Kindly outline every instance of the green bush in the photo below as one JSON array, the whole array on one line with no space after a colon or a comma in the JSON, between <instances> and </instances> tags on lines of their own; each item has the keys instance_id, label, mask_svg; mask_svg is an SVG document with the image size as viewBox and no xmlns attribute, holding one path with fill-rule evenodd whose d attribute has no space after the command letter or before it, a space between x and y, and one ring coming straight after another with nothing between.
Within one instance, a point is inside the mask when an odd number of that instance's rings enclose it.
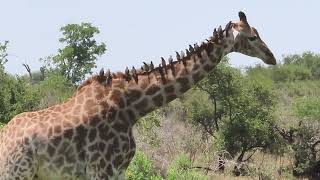
<instances>
[{"instance_id":1,"label":"green bush","mask_svg":"<svg viewBox=\"0 0 320 180\"><path fill-rule=\"evenodd\" d=\"M296 65L299 67L305 67L310 70L312 78L313 79L320 79L320 54L316 54L311 52L304 52L304 53L300 55L296 54L290 55L284 57L284 65Z\"/></svg>"},{"instance_id":2,"label":"green bush","mask_svg":"<svg viewBox=\"0 0 320 180\"><path fill-rule=\"evenodd\" d=\"M320 124L318 123L307 123L301 122L301 123L295 130L297 135L293 144L291 145L294 152L294 163L293 174L297 176L305 175L310 176L315 176L319 178L320 171L319 166L320 168L320 155L319 148L320 140L319 142Z\"/></svg>"},{"instance_id":3,"label":"green bush","mask_svg":"<svg viewBox=\"0 0 320 180\"><path fill-rule=\"evenodd\" d=\"M126 172L126 179L131 180L160 180L162 179L160 175L158 175L158 174L154 168L152 163L140 150L136 151L135 155L128 168Z\"/></svg>"},{"instance_id":4,"label":"green bush","mask_svg":"<svg viewBox=\"0 0 320 180\"><path fill-rule=\"evenodd\" d=\"M17 114L22 113L20 112L30 111L36 109L38 105L39 97L36 92L26 79L10 75L3 72L0 72L0 80L1 84L0 89L0 121L4 123L8 122L11 119Z\"/></svg>"},{"instance_id":5,"label":"green bush","mask_svg":"<svg viewBox=\"0 0 320 180\"><path fill-rule=\"evenodd\" d=\"M70 82L66 80L63 76L55 74L50 74L45 80L40 82L37 84L32 84L29 82L29 78L21 77L17 77L7 74L0 70L0 80L1 84L0 89L0 122L6 123L10 120L16 115L22 112L32 111L45 108L51 105L61 102L72 95L74 88Z\"/></svg>"},{"instance_id":6,"label":"green bush","mask_svg":"<svg viewBox=\"0 0 320 180\"><path fill-rule=\"evenodd\" d=\"M59 74L55 73L50 73L45 80L40 82L34 86L37 92L39 97L41 97L39 101L39 109L47 108L47 107L55 104L60 103L68 98L74 93L75 89L71 82L69 81L63 76Z\"/></svg>"},{"instance_id":7,"label":"green bush","mask_svg":"<svg viewBox=\"0 0 320 180\"><path fill-rule=\"evenodd\" d=\"M141 136L141 137L145 143L146 142L154 147L158 147L160 145L161 141L162 140L158 137L156 129L160 127L161 109L156 109L158 110L155 110L141 118L137 121L137 130Z\"/></svg>"},{"instance_id":8,"label":"green bush","mask_svg":"<svg viewBox=\"0 0 320 180\"><path fill-rule=\"evenodd\" d=\"M181 180L179 179L188 180L207 180L208 178L208 177L200 173L194 169L192 169L192 163L189 157L185 154L181 154L169 165L167 173L167 179L170 180Z\"/></svg>"},{"instance_id":9,"label":"green bush","mask_svg":"<svg viewBox=\"0 0 320 180\"><path fill-rule=\"evenodd\" d=\"M266 82L267 78L269 81L273 81L273 75L272 68L268 67L260 66L262 65L258 65L253 67L249 67L246 69L246 73L248 77L255 79L264 79Z\"/></svg>"},{"instance_id":10,"label":"green bush","mask_svg":"<svg viewBox=\"0 0 320 180\"><path fill-rule=\"evenodd\" d=\"M319 122L320 122L320 98L318 97L301 97L303 98L298 98L295 103L295 107L294 110L297 116L303 119L315 120Z\"/></svg>"}]
</instances>

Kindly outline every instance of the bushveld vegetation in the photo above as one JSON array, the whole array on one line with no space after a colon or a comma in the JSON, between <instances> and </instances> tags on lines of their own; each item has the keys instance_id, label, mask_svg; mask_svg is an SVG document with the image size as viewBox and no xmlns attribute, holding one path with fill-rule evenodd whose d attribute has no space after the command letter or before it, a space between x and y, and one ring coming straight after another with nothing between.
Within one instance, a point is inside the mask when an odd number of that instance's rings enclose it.
<instances>
[{"instance_id":1,"label":"bushveld vegetation","mask_svg":"<svg viewBox=\"0 0 320 180\"><path fill-rule=\"evenodd\" d=\"M286 55L280 64L271 67L257 66L242 70L229 66L227 58L203 80L184 95L166 106L151 113L139 120L135 130L136 141L139 149L129 167L126 175L127 179L171 179L230 179L240 176L244 179L249 178L272 179L291 179L297 177L320 177L320 54L306 52L302 54ZM7 73L4 66L8 60L7 47L11 44L7 41L0 44L0 128L4 125L15 115L22 112L42 109L61 102L72 95L79 83L89 74L95 66L96 59L106 51L105 44L96 42L93 36L99 32L98 28L88 23L71 24L61 28L62 36L60 42L64 44L64 48L58 50L57 55L42 58L43 65L39 71L33 71L29 69L28 74L20 76Z\"/></svg>"}]
</instances>

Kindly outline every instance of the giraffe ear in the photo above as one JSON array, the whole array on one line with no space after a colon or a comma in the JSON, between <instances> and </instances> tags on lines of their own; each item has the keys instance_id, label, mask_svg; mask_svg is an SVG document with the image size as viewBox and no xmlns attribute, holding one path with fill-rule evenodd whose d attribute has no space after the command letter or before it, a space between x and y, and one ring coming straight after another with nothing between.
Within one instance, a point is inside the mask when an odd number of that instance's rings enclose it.
<instances>
[{"instance_id":1,"label":"giraffe ear","mask_svg":"<svg viewBox=\"0 0 320 180\"><path fill-rule=\"evenodd\" d=\"M240 21L243 21L241 22L247 23L247 19L245 13L241 11L238 13L238 14Z\"/></svg>"}]
</instances>

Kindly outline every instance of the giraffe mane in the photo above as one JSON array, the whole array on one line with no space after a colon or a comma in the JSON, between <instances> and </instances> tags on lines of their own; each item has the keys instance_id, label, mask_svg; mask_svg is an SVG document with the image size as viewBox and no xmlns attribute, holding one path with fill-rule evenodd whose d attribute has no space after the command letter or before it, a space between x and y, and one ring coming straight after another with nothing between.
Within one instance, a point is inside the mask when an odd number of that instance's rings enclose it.
<instances>
[{"instance_id":1,"label":"giraffe mane","mask_svg":"<svg viewBox=\"0 0 320 180\"><path fill-rule=\"evenodd\" d=\"M94 75L93 75L81 83L82 84L78 86L77 91L79 91L83 88L93 83L93 82L97 82L101 83L101 84L106 82L107 78L105 75L106 74L96 74ZM124 73L119 71L120 72L113 73L112 76L114 79L122 79L126 76L125 75Z\"/></svg>"},{"instance_id":2,"label":"giraffe mane","mask_svg":"<svg viewBox=\"0 0 320 180\"><path fill-rule=\"evenodd\" d=\"M93 83L93 82L97 82L102 83L104 80L105 82L106 77L105 76L101 76L97 74L95 75L93 75L81 83L81 84L77 89L77 91L79 91L86 86L87 86Z\"/></svg>"},{"instance_id":3,"label":"giraffe mane","mask_svg":"<svg viewBox=\"0 0 320 180\"><path fill-rule=\"evenodd\" d=\"M98 75L94 75L90 77L81 83L81 84L77 89L77 91L81 90L82 88L90 84L95 80L96 80Z\"/></svg>"}]
</instances>

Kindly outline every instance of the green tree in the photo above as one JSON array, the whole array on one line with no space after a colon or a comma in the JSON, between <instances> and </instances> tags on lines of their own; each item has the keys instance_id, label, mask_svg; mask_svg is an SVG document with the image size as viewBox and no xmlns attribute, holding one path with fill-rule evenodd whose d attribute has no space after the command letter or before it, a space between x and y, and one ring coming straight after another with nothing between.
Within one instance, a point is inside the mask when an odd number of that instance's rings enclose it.
<instances>
[{"instance_id":1,"label":"green tree","mask_svg":"<svg viewBox=\"0 0 320 180\"><path fill-rule=\"evenodd\" d=\"M92 68L96 67L96 63L97 57L102 55L105 51L106 47L105 43L98 43L94 38L95 35L99 33L99 29L93 26L89 23L83 23L79 24L69 24L61 28L61 30L63 37L59 39L60 42L66 44L64 48L58 50L58 55L52 57L47 59L49 62L47 63L55 65L58 71L74 84L84 79L85 75L92 72Z\"/></svg>"},{"instance_id":2,"label":"green tree","mask_svg":"<svg viewBox=\"0 0 320 180\"><path fill-rule=\"evenodd\" d=\"M274 152L278 151L275 145L279 144L280 140L274 130L275 122L273 115L275 103L275 98L272 91L266 87L263 83L256 81L250 82L250 80L246 78L243 82L243 86L241 89L241 94L237 97L232 99L232 112L231 119L226 120L219 134L219 139L221 146L227 150L232 156L238 155L237 160L239 162L243 162L249 160L256 150L268 150ZM249 152L253 152L251 154L246 156Z\"/></svg>"},{"instance_id":3,"label":"green tree","mask_svg":"<svg viewBox=\"0 0 320 180\"><path fill-rule=\"evenodd\" d=\"M216 130L219 131L219 121L221 121L222 117L227 117L231 120L232 112L232 98L237 97L240 92L239 84L239 80L241 75L240 71L225 64L221 64L210 73L207 78L197 84L197 87L201 90L205 92L209 95L209 98L213 105L212 113L208 113L209 109L197 109L201 106L192 106L195 107L192 111L193 113L192 117L195 122L201 124L209 134L213 135Z\"/></svg>"},{"instance_id":4,"label":"green tree","mask_svg":"<svg viewBox=\"0 0 320 180\"><path fill-rule=\"evenodd\" d=\"M275 146L280 141L277 135L274 131L275 120L273 115L275 104L276 104L272 81L262 76L254 76L252 77L243 75L239 70L231 67L226 64L221 64L209 74L208 78L198 84L199 89L207 93L213 105L213 111L198 109L202 106L194 106L193 121L201 125L207 132L210 128L209 134L213 134L218 140L217 146L224 150L226 150L235 157L237 156L237 162L243 162L249 160L257 149L267 150L276 150Z\"/></svg>"},{"instance_id":5,"label":"green tree","mask_svg":"<svg viewBox=\"0 0 320 180\"><path fill-rule=\"evenodd\" d=\"M294 141L291 142L291 146L294 152L295 161L293 173L298 176L303 175L311 176L319 178L320 176L320 114L320 97L304 97L296 100L293 110L295 113L301 120L298 124L290 129L293 135Z\"/></svg>"}]
</instances>

